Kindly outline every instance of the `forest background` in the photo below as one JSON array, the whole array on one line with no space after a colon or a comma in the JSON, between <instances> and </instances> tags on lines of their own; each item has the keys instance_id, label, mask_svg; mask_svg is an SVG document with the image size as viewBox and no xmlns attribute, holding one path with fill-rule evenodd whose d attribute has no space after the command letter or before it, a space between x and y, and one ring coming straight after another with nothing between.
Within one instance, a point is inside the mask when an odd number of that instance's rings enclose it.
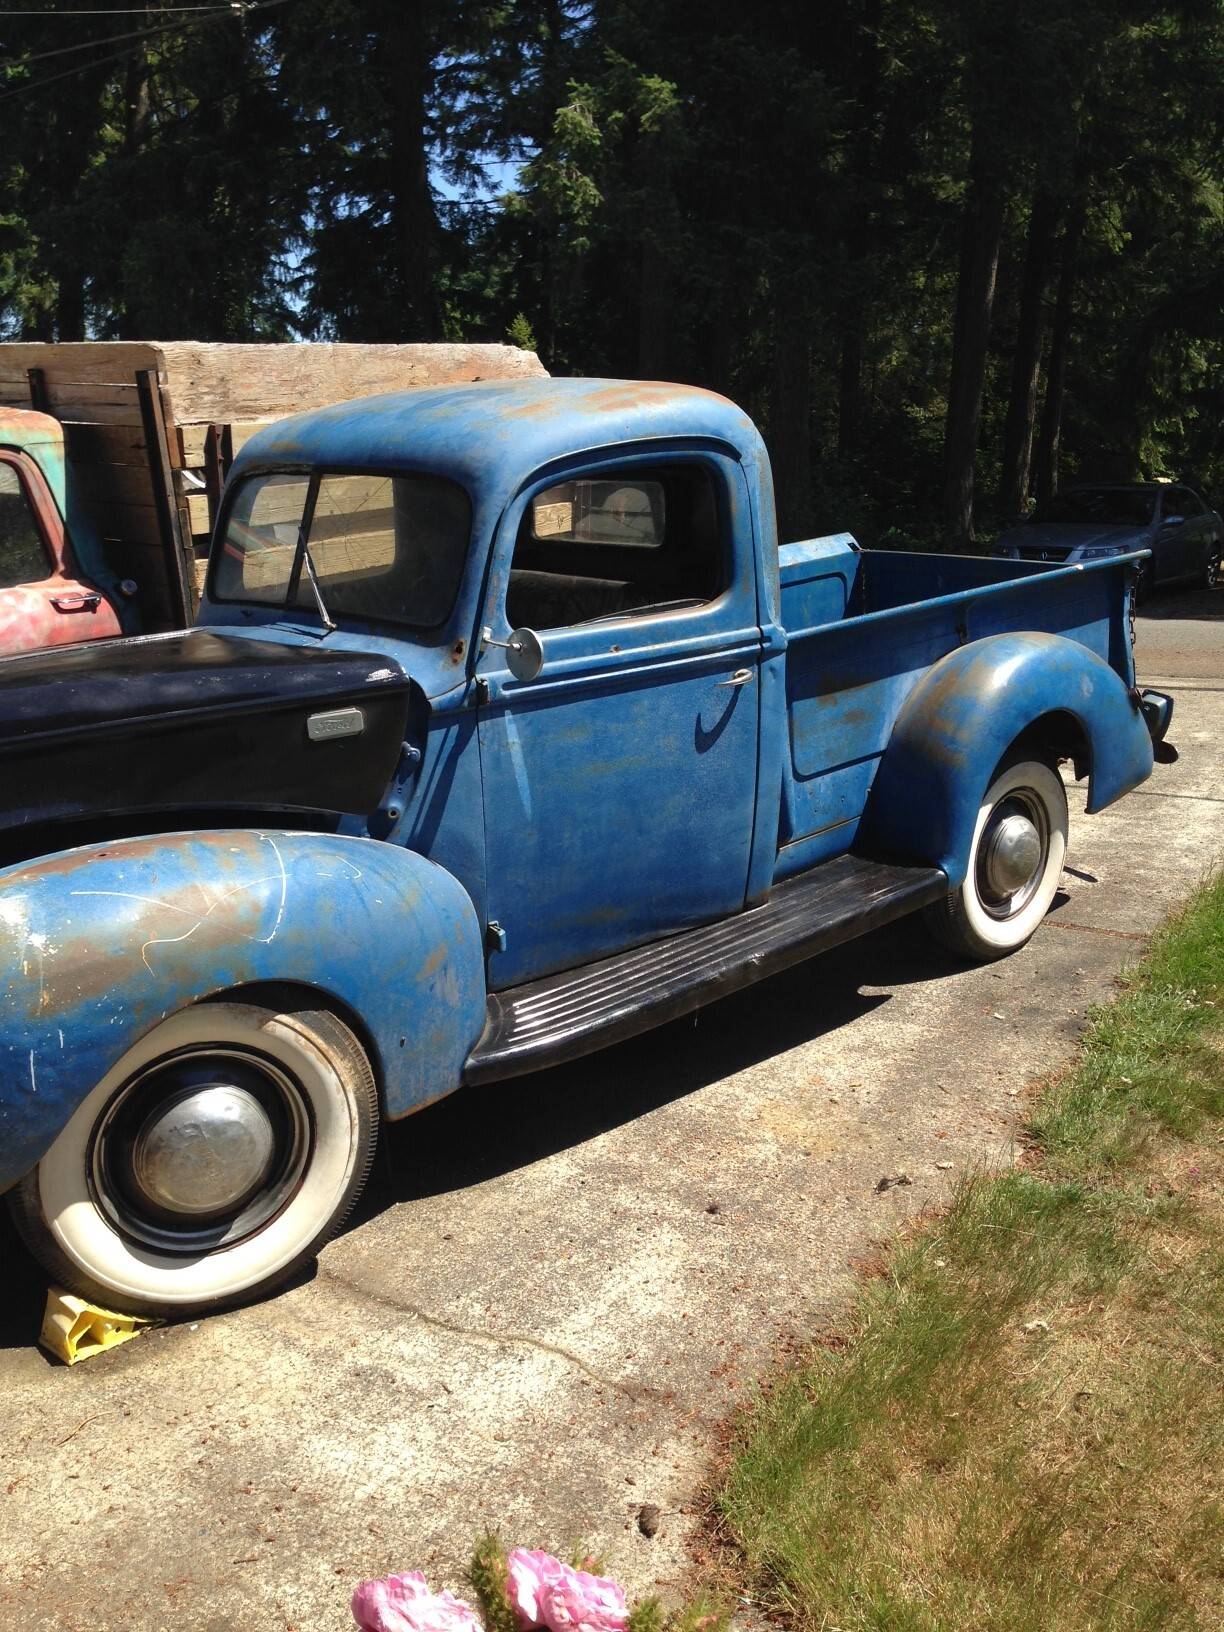
<instances>
[{"instance_id":1,"label":"forest background","mask_svg":"<svg viewBox=\"0 0 1224 1632\"><path fill-rule=\"evenodd\" d=\"M550 372L678 379L729 393L758 419L771 445L784 535L851 528L867 543L979 545L1005 520L1074 477L1189 479L1218 506L1224 494L1224 0L755 0L258 0L234 5L31 2L0 16L0 338L508 340L537 347Z\"/></svg>"}]
</instances>

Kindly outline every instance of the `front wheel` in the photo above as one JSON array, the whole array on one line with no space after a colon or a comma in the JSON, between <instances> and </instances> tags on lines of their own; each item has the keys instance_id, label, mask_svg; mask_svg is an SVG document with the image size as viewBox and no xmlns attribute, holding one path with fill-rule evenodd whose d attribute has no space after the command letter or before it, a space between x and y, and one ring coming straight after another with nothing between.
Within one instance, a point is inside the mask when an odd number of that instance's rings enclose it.
<instances>
[{"instance_id":1,"label":"front wheel","mask_svg":"<svg viewBox=\"0 0 1224 1632\"><path fill-rule=\"evenodd\" d=\"M204 1313L260 1296L289 1278L341 1226L370 1170L378 1128L378 1099L368 1059L350 1030L326 1010L282 1012L246 1003L206 1002L172 1015L140 1040L88 1095L37 1166L9 1197L17 1227L36 1257L64 1285L105 1307L146 1315L183 1316Z\"/></svg>"},{"instance_id":2,"label":"front wheel","mask_svg":"<svg viewBox=\"0 0 1224 1632\"><path fill-rule=\"evenodd\" d=\"M1209 546L1208 552L1201 577L1202 587L1211 590L1220 587L1221 579L1222 547L1220 543L1216 542Z\"/></svg>"},{"instance_id":3,"label":"front wheel","mask_svg":"<svg viewBox=\"0 0 1224 1632\"><path fill-rule=\"evenodd\" d=\"M983 799L976 821L965 882L926 911L926 922L937 939L958 955L975 960L994 960L1018 949L1029 940L1044 917L1057 888L1066 851L1068 810L1065 788L1057 772L1043 761L1017 760L1000 767Z\"/></svg>"}]
</instances>

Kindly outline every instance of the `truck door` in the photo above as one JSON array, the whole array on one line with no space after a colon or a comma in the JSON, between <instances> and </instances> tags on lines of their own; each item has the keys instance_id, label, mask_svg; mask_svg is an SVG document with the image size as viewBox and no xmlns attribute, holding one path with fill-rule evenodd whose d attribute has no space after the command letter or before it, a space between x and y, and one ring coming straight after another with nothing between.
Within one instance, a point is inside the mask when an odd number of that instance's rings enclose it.
<instances>
[{"instance_id":1,"label":"truck door","mask_svg":"<svg viewBox=\"0 0 1224 1632\"><path fill-rule=\"evenodd\" d=\"M1185 518L1183 529L1184 551L1178 566L1178 575L1184 578L1196 578L1203 572L1214 535L1214 526L1205 505L1190 488L1179 487L1174 490L1176 506Z\"/></svg>"},{"instance_id":2,"label":"truck door","mask_svg":"<svg viewBox=\"0 0 1224 1632\"><path fill-rule=\"evenodd\" d=\"M114 610L102 593L77 577L57 509L38 466L29 456L17 451L0 449L0 658L49 646L120 634L120 623Z\"/></svg>"},{"instance_id":3,"label":"truck door","mask_svg":"<svg viewBox=\"0 0 1224 1632\"><path fill-rule=\"evenodd\" d=\"M484 697L479 722L491 944L489 983L498 989L740 910L745 902L756 789L761 649L746 488L737 462L708 454L583 464L532 486L507 510L496 545L485 622L493 640L507 641L511 629L528 626L542 635L543 665L535 679L514 680L504 650L485 644L476 669Z\"/></svg>"},{"instance_id":4,"label":"truck door","mask_svg":"<svg viewBox=\"0 0 1224 1632\"><path fill-rule=\"evenodd\" d=\"M1154 584L1163 584L1175 581L1185 575L1191 546L1192 526L1184 511L1182 489L1164 485L1159 491L1161 511L1159 528L1153 545L1152 580Z\"/></svg>"}]
</instances>

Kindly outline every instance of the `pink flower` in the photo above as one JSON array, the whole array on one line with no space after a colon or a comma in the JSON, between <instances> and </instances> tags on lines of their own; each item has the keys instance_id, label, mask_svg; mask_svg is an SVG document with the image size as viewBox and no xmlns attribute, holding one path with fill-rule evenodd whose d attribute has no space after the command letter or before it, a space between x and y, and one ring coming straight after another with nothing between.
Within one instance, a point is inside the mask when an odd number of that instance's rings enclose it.
<instances>
[{"instance_id":1,"label":"pink flower","mask_svg":"<svg viewBox=\"0 0 1224 1632\"><path fill-rule=\"evenodd\" d=\"M512 1604L524 1629L547 1628L549 1632L623 1632L629 1619L624 1591L615 1581L575 1570L545 1552L517 1548L509 1554L507 1590Z\"/></svg>"},{"instance_id":2,"label":"pink flower","mask_svg":"<svg viewBox=\"0 0 1224 1632\"><path fill-rule=\"evenodd\" d=\"M437 1595L430 1591L424 1575L418 1571L360 1583L352 1597L351 1606L354 1619L363 1632L481 1632L480 1624L470 1606L447 1591Z\"/></svg>"}]
</instances>

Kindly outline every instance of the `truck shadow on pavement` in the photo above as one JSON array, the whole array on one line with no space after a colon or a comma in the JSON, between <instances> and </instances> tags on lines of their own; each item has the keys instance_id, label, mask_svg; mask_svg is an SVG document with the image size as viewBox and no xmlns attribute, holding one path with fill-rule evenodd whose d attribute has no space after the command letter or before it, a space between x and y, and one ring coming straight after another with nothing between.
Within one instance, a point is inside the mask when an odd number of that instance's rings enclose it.
<instances>
[{"instance_id":1,"label":"truck shadow on pavement","mask_svg":"<svg viewBox=\"0 0 1224 1632\"><path fill-rule=\"evenodd\" d=\"M889 1002L885 987L945 978L966 968L935 945L917 920L905 920L798 965L682 1019L565 1066L505 1082L464 1089L402 1121L385 1126L374 1171L345 1232L404 1202L454 1193L553 1155L850 1023ZM4 1206L0 1204L0 1257L5 1295L0 1301L0 1350L27 1348L36 1341L48 1279L22 1245ZM313 1265L291 1282L297 1286L313 1277Z\"/></svg>"},{"instance_id":2,"label":"truck shadow on pavement","mask_svg":"<svg viewBox=\"0 0 1224 1632\"><path fill-rule=\"evenodd\" d=\"M503 1082L465 1089L384 1130L379 1161L348 1228L355 1227L393 1205L466 1188L549 1157L848 1024L887 1003L889 995L877 988L942 978L966 968L935 945L918 922L902 922L803 963L688 1016L570 1064Z\"/></svg>"}]
</instances>

